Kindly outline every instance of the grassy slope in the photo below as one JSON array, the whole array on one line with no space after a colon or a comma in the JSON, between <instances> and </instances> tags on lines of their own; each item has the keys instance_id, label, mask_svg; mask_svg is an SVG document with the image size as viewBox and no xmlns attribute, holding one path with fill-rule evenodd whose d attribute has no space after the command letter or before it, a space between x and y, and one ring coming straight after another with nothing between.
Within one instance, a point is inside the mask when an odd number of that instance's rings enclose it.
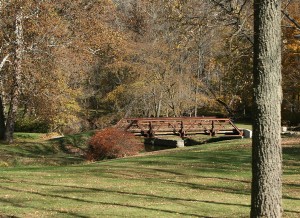
<instances>
[{"instance_id":1,"label":"grassy slope","mask_svg":"<svg viewBox=\"0 0 300 218\"><path fill-rule=\"evenodd\" d=\"M47 140L48 136L46 134L24 133L16 133L16 139L14 144L10 145L0 144L0 167L20 166L24 166L28 165L33 166L65 165L76 164L83 162L85 158L81 155L82 153L82 149L86 148L87 141L89 140L89 136L93 133L87 133L67 136L63 138L59 138Z\"/></svg>"},{"instance_id":2,"label":"grassy slope","mask_svg":"<svg viewBox=\"0 0 300 218\"><path fill-rule=\"evenodd\" d=\"M0 176L0 215L14 215L20 217L248 217L249 213L251 168L250 163L250 140L246 139L220 142L159 152L155 155L134 157L95 163L84 163L80 155L71 154L68 149L68 144L73 144L79 148L85 143L87 137L75 136L69 137L62 141L42 142L37 135L28 138L19 136L19 144L11 146L7 145L0 145L0 153L1 161L12 167L1 167ZM284 199L285 217L300 217L300 185L299 181L300 169L300 144L299 139L293 140L288 139L285 143L283 150L284 154ZM12 162L8 159L8 154L18 161ZM1 159L6 158L6 162Z\"/></svg>"}]
</instances>

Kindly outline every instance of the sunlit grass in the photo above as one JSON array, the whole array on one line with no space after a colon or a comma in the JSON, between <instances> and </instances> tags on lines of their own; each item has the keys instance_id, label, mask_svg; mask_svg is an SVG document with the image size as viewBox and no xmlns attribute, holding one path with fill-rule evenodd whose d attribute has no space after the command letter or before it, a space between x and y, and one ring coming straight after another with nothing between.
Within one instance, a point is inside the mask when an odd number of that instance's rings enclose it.
<instances>
[{"instance_id":1,"label":"sunlit grass","mask_svg":"<svg viewBox=\"0 0 300 218\"><path fill-rule=\"evenodd\" d=\"M5 215L21 217L248 217L250 208L251 152L251 139L240 139L238 140L224 141L170 150L153 155L140 156L94 163L87 163L82 159L72 166L70 161L61 166L47 165L47 161L39 165L24 165L20 164L13 167L2 167L0 173L0 215ZM300 186L299 182L300 168L300 142L288 139L283 148L284 158L283 194L284 199L285 217L300 217ZM41 158L39 153L44 145L44 158L53 161L60 155L64 160L73 155L64 153L63 150L52 151L52 146L57 146L62 144L55 145L46 143L41 145L39 152L22 151L25 156L31 154L37 161ZM15 150L14 157L19 154ZM47 151L47 145L51 148ZM63 163L57 160L59 165Z\"/></svg>"},{"instance_id":2,"label":"sunlit grass","mask_svg":"<svg viewBox=\"0 0 300 218\"><path fill-rule=\"evenodd\" d=\"M235 123L236 126L240 129L247 129L252 130L252 124L248 123Z\"/></svg>"}]
</instances>

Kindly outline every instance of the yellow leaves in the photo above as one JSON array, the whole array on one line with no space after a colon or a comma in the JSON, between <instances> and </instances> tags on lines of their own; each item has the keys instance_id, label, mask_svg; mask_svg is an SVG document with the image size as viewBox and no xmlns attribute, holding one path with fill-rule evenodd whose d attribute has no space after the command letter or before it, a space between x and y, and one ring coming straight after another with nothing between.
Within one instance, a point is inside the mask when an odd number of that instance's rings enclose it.
<instances>
[{"instance_id":1,"label":"yellow leaves","mask_svg":"<svg viewBox=\"0 0 300 218\"><path fill-rule=\"evenodd\" d=\"M118 99L120 95L122 95L125 91L126 90L125 85L120 85L118 86L114 89L114 90L107 94L106 98L104 99L107 101L113 102L117 100Z\"/></svg>"},{"instance_id":2,"label":"yellow leaves","mask_svg":"<svg viewBox=\"0 0 300 218\"><path fill-rule=\"evenodd\" d=\"M136 91L137 90L141 90L147 85L143 82L145 81L137 81L135 82L131 84L130 84L129 88Z\"/></svg>"},{"instance_id":3,"label":"yellow leaves","mask_svg":"<svg viewBox=\"0 0 300 218\"><path fill-rule=\"evenodd\" d=\"M299 53L300 51L300 39L296 38L295 36L299 35L300 33L300 31L293 31L291 35L290 33L287 40L286 48L291 52L294 53Z\"/></svg>"},{"instance_id":4,"label":"yellow leaves","mask_svg":"<svg viewBox=\"0 0 300 218\"><path fill-rule=\"evenodd\" d=\"M52 121L54 125L59 126L69 126L79 121L78 113L82 110L76 99L67 97L68 96L60 96L60 98L55 100L58 102L54 102L53 107L54 105L53 112L54 112Z\"/></svg>"},{"instance_id":5,"label":"yellow leaves","mask_svg":"<svg viewBox=\"0 0 300 218\"><path fill-rule=\"evenodd\" d=\"M288 53L299 53L300 51L300 39L295 38L295 36L300 34L300 30L297 28L296 27L293 22L300 24L300 18L299 13L300 5L298 1L292 1L294 2L290 2L285 10L288 11L289 16L294 20L292 23L290 19L283 19L284 26L283 24L284 41L285 47L288 51Z\"/></svg>"},{"instance_id":6,"label":"yellow leaves","mask_svg":"<svg viewBox=\"0 0 300 218\"><path fill-rule=\"evenodd\" d=\"M291 52L295 53L299 53L300 51L300 43L294 43L287 46L287 47Z\"/></svg>"}]
</instances>

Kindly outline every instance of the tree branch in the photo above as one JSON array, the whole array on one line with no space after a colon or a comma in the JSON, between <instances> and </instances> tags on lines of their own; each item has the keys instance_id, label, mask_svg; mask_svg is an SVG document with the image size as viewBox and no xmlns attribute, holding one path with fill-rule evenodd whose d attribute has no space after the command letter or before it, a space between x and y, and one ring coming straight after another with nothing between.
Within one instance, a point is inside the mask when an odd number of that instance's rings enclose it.
<instances>
[{"instance_id":1,"label":"tree branch","mask_svg":"<svg viewBox=\"0 0 300 218\"><path fill-rule=\"evenodd\" d=\"M224 5L226 4L224 4L219 0L212 0L212 2L216 5L220 7L228 13L232 13L233 10L231 9L233 8L229 8L229 9Z\"/></svg>"},{"instance_id":2,"label":"tree branch","mask_svg":"<svg viewBox=\"0 0 300 218\"><path fill-rule=\"evenodd\" d=\"M1 71L5 63L10 55L11 54L7 54L3 59L0 64L0 71Z\"/></svg>"},{"instance_id":3,"label":"tree branch","mask_svg":"<svg viewBox=\"0 0 300 218\"><path fill-rule=\"evenodd\" d=\"M296 28L300 30L300 24L293 18L288 14L289 13L283 10L281 10L281 11L289 21L293 23L296 27Z\"/></svg>"}]
</instances>

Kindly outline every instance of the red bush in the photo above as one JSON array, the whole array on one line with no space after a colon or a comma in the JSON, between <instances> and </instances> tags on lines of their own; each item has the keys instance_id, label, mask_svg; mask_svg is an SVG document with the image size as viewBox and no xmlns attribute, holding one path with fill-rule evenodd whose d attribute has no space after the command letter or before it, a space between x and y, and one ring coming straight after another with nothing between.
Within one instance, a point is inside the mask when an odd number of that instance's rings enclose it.
<instances>
[{"instance_id":1,"label":"red bush","mask_svg":"<svg viewBox=\"0 0 300 218\"><path fill-rule=\"evenodd\" d=\"M144 150L144 146L140 139L135 136L131 133L119 129L113 128L108 128L103 130L96 133L91 139L89 143L89 149L87 155L87 160L95 160L110 159L117 158L134 155L138 153L143 150Z\"/></svg>"}]
</instances>

